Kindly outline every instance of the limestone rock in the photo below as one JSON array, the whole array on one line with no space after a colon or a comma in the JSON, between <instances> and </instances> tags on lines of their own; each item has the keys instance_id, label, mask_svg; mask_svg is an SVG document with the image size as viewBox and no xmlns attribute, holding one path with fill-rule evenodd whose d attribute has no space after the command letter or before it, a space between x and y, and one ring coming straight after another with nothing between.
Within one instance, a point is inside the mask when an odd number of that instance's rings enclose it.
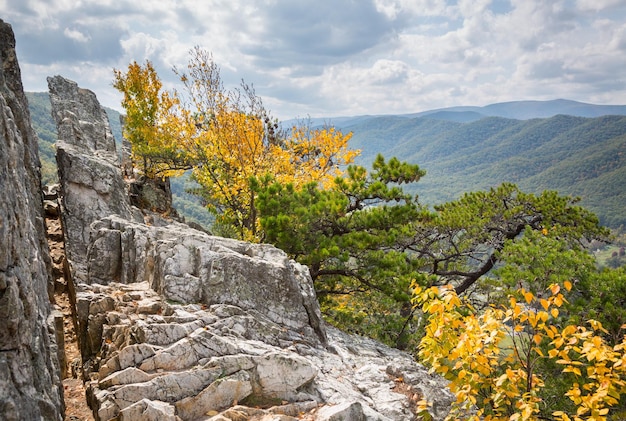
<instances>
[{"instance_id":1,"label":"limestone rock","mask_svg":"<svg viewBox=\"0 0 626 421\"><path fill-rule=\"evenodd\" d=\"M77 278L77 282L85 282L84 266L90 233L90 224L104 217L114 214L130 219L133 215L121 174L118 156L106 113L99 103L94 93L88 90L79 88L76 83L59 76L48 78L53 117L56 122L59 138L56 144L56 157L60 180L60 199L62 218L65 235L66 254L73 276Z\"/></svg>"},{"instance_id":2,"label":"limestone rock","mask_svg":"<svg viewBox=\"0 0 626 421\"><path fill-rule=\"evenodd\" d=\"M4 420L63 420L63 399L55 333L55 322L51 312L50 295L53 290L50 259L45 236L37 139L31 125L29 112L21 81L20 71L15 52L15 40L11 26L0 19L0 190L2 197L0 205L0 417Z\"/></svg>"},{"instance_id":3,"label":"limestone rock","mask_svg":"<svg viewBox=\"0 0 626 421\"><path fill-rule=\"evenodd\" d=\"M138 402L126 408L120 412L119 421L175 421L178 419L175 415L175 408L170 404L158 401L154 401L147 399L143 399Z\"/></svg>"}]
</instances>

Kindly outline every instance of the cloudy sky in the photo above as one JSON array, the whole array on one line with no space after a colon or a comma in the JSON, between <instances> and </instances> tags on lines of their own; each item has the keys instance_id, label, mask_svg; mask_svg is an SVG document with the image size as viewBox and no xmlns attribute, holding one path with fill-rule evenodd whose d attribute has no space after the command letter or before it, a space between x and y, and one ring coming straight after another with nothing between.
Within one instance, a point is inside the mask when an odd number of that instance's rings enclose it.
<instances>
[{"instance_id":1,"label":"cloudy sky","mask_svg":"<svg viewBox=\"0 0 626 421\"><path fill-rule=\"evenodd\" d=\"M130 62L151 60L167 87L179 87L172 67L184 68L194 45L211 52L226 83L234 86L242 79L252 84L276 118L328 117L346 115L408 113L456 105L486 105L494 102L564 98L599 104L626 104L626 0L223 0L0 0L0 17L13 26L26 91L47 91L46 76L60 74L95 92L103 105L118 109L121 96L112 86L112 69L126 69Z\"/></svg>"}]
</instances>

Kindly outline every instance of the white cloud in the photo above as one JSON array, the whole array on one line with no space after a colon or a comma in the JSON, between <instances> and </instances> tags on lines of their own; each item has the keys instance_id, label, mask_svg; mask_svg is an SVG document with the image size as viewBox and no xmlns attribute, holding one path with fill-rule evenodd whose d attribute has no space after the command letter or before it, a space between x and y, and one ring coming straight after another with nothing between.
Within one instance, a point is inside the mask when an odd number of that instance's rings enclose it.
<instances>
[{"instance_id":1,"label":"white cloud","mask_svg":"<svg viewBox=\"0 0 626 421\"><path fill-rule=\"evenodd\" d=\"M119 107L119 98L111 86L112 68L125 68L129 62L151 60L168 88L177 82L170 68L186 66L189 51L197 45L213 53L227 84L237 84L242 78L253 85L280 119L306 115L318 116L412 112L452 105L481 105L496 101L563 97L591 102L624 103L626 84L623 74L626 63L626 3L621 0L373 0L261 0L254 2L239 0L184 0L168 1L136 0L24 0L20 2L0 0L0 16L13 25L26 90L45 89L45 76L60 73L95 91L104 104Z\"/></svg>"},{"instance_id":2,"label":"white cloud","mask_svg":"<svg viewBox=\"0 0 626 421\"><path fill-rule=\"evenodd\" d=\"M623 0L577 0L576 4L579 9L583 11L599 11L603 10L608 9L622 5L623 7Z\"/></svg>"},{"instance_id":3,"label":"white cloud","mask_svg":"<svg viewBox=\"0 0 626 421\"><path fill-rule=\"evenodd\" d=\"M89 41L90 40L90 36L85 34L84 33L80 31L75 29L65 28L63 34L68 38L78 42L84 43Z\"/></svg>"},{"instance_id":4,"label":"white cloud","mask_svg":"<svg viewBox=\"0 0 626 421\"><path fill-rule=\"evenodd\" d=\"M397 18L403 14L410 14L414 16L444 16L449 15L454 8L448 4L447 0L374 0L374 3L377 10L386 16L391 19Z\"/></svg>"}]
</instances>

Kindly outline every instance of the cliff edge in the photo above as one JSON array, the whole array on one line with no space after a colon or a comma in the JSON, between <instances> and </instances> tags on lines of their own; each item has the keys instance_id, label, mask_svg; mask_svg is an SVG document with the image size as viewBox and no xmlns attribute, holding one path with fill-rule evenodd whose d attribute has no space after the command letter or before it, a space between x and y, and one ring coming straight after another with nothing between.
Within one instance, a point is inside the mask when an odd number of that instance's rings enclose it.
<instances>
[{"instance_id":1,"label":"cliff edge","mask_svg":"<svg viewBox=\"0 0 626 421\"><path fill-rule=\"evenodd\" d=\"M0 338L0 417L4 420L63 420L64 409L53 314L50 298L52 293L51 264L45 234L37 139L31 125L30 116L22 85L19 67L15 52L15 39L11 26L0 20L0 190L2 197L0 204Z\"/></svg>"}]
</instances>

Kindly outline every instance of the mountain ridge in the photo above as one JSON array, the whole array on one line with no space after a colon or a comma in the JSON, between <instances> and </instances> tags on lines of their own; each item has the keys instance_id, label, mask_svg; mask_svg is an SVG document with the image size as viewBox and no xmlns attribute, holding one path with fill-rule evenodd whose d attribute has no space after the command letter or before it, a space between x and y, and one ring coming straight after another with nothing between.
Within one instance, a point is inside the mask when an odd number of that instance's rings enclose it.
<instances>
[{"instance_id":1,"label":"mountain ridge","mask_svg":"<svg viewBox=\"0 0 626 421\"><path fill-rule=\"evenodd\" d=\"M539 193L544 190L557 190L560 194L580 197L582 205L597 214L603 224L615 228L626 224L626 213L624 207L626 200L626 116L614 115L590 118L558 114L549 118L518 120L499 117L488 117L472 122L463 123L417 117L403 120L397 117L379 117L349 127L353 134L349 147L363 151L355 163L369 167L377 154L381 153L386 157L396 156L405 161L417 164L428 173L415 185L408 188L411 193L417 193L423 203L432 205L456 199L466 192L489 189L505 182L515 183L524 191Z\"/></svg>"},{"instance_id":2,"label":"mountain ridge","mask_svg":"<svg viewBox=\"0 0 626 421\"><path fill-rule=\"evenodd\" d=\"M549 118L560 114L591 118L606 115L626 115L626 105L601 105L565 99L556 99L552 100L525 100L501 102L482 106L455 106L426 110L412 113L326 117L319 117L307 119L315 126L330 124L346 128L367 119L381 117L397 117L410 119L415 118L430 118L440 120L466 122L470 122L489 117L499 117L522 120L537 118ZM287 127L300 121L299 119L290 119L282 122Z\"/></svg>"}]
</instances>

